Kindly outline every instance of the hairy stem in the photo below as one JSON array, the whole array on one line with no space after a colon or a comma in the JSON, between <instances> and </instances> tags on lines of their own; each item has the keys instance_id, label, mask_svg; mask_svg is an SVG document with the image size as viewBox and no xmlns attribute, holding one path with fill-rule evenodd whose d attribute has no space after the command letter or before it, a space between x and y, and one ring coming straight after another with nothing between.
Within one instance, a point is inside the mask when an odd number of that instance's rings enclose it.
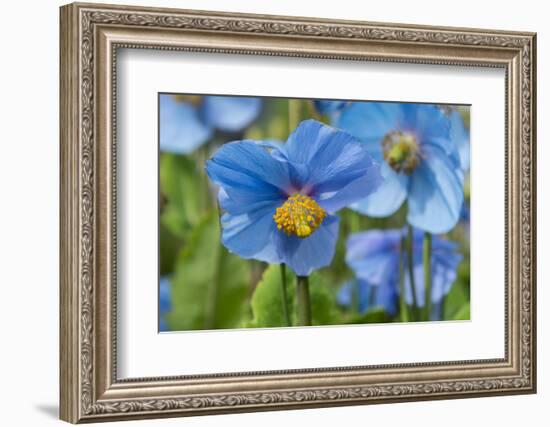
<instances>
[{"instance_id":1,"label":"hairy stem","mask_svg":"<svg viewBox=\"0 0 550 427\"><path fill-rule=\"evenodd\" d=\"M402 237L401 241L399 257L399 289L400 301L399 299L400 307L400 320L403 322L409 322L409 317L408 308L406 303L405 292L405 249L406 241L405 237Z\"/></svg>"},{"instance_id":2,"label":"hairy stem","mask_svg":"<svg viewBox=\"0 0 550 427\"><path fill-rule=\"evenodd\" d=\"M297 299L298 321L298 325L303 326L311 326L311 309L310 305L309 284L309 280L308 276L297 276Z\"/></svg>"},{"instance_id":3,"label":"hairy stem","mask_svg":"<svg viewBox=\"0 0 550 427\"><path fill-rule=\"evenodd\" d=\"M286 267L287 266L283 263L280 264L281 278L281 292L282 304L283 312L285 320L287 326L291 326L291 322L287 302L288 302L287 293Z\"/></svg>"},{"instance_id":4,"label":"hairy stem","mask_svg":"<svg viewBox=\"0 0 550 427\"><path fill-rule=\"evenodd\" d=\"M424 271L425 291L425 307L424 320L430 320L431 308L431 261L432 241L432 237L430 233L426 232L425 231L423 239L423 267Z\"/></svg>"},{"instance_id":5,"label":"hairy stem","mask_svg":"<svg viewBox=\"0 0 550 427\"><path fill-rule=\"evenodd\" d=\"M408 225L407 253L408 268L409 278L412 296L412 302L413 320L418 321L419 319L418 306L417 302L415 280L414 275L413 252L413 230L411 225Z\"/></svg>"}]
</instances>

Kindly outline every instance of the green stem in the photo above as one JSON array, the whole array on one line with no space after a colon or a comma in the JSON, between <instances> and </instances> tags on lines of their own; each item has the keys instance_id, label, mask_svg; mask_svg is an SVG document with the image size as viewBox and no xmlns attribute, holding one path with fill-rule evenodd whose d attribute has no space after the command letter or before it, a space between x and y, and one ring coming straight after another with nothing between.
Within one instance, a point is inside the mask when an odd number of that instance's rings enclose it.
<instances>
[{"instance_id":1,"label":"green stem","mask_svg":"<svg viewBox=\"0 0 550 427\"><path fill-rule=\"evenodd\" d=\"M300 112L300 100L288 100L288 119L289 133L292 133L299 124Z\"/></svg>"},{"instance_id":2,"label":"green stem","mask_svg":"<svg viewBox=\"0 0 550 427\"><path fill-rule=\"evenodd\" d=\"M219 289L221 277L221 266L223 262L223 257L226 256L225 248L219 245L216 253L211 255L215 256L215 264L213 280L209 283L205 317L203 324L203 329L207 330L216 328L216 323L218 310L217 309L219 294ZM222 212L219 203L215 203L218 210L218 221L219 233L221 233L222 226L221 221Z\"/></svg>"},{"instance_id":3,"label":"green stem","mask_svg":"<svg viewBox=\"0 0 550 427\"><path fill-rule=\"evenodd\" d=\"M208 159L208 153L209 153L207 144L199 149L196 154L196 158L198 170L198 176L199 176L197 184L199 188L199 211L203 213L207 211L213 207L213 203L215 203L216 199L212 199L211 194L212 194L209 190L209 180L207 175L203 169L207 159Z\"/></svg>"},{"instance_id":4,"label":"green stem","mask_svg":"<svg viewBox=\"0 0 550 427\"><path fill-rule=\"evenodd\" d=\"M308 276L297 276L297 299L298 321L298 325L303 326L311 326L311 309L310 305L309 284L309 280Z\"/></svg>"},{"instance_id":5,"label":"green stem","mask_svg":"<svg viewBox=\"0 0 550 427\"><path fill-rule=\"evenodd\" d=\"M405 247L406 241L405 237L402 237L401 241L399 257L399 284L400 306L400 320L403 322L409 322L409 317L408 308L406 303L405 292Z\"/></svg>"},{"instance_id":6,"label":"green stem","mask_svg":"<svg viewBox=\"0 0 550 427\"><path fill-rule=\"evenodd\" d=\"M407 253L408 268L409 276L409 280L411 288L412 298L412 302L413 320L418 322L419 318L418 307L416 295L416 291L414 275L413 252L413 230L411 225L408 225Z\"/></svg>"},{"instance_id":7,"label":"green stem","mask_svg":"<svg viewBox=\"0 0 550 427\"><path fill-rule=\"evenodd\" d=\"M352 233L360 232L361 228L360 219L359 214L358 214L350 209L349 210L348 209L350 229Z\"/></svg>"},{"instance_id":8,"label":"green stem","mask_svg":"<svg viewBox=\"0 0 550 427\"><path fill-rule=\"evenodd\" d=\"M290 317L287 304L288 300L287 295L287 290L286 269L286 265L283 263L280 264L281 278L281 292L283 311L284 316L287 326L292 326L291 324Z\"/></svg>"},{"instance_id":9,"label":"green stem","mask_svg":"<svg viewBox=\"0 0 550 427\"><path fill-rule=\"evenodd\" d=\"M423 263L425 286L425 309L424 320L429 321L431 312L431 260L432 238L431 234L427 232L424 232L423 245Z\"/></svg>"}]
</instances>

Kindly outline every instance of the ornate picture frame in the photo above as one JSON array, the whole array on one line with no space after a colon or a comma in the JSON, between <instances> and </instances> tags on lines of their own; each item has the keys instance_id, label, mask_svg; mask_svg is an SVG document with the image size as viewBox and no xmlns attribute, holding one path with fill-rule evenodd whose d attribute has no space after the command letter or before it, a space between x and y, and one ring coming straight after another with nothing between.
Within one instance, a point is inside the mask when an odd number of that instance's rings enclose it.
<instances>
[{"instance_id":1,"label":"ornate picture frame","mask_svg":"<svg viewBox=\"0 0 550 427\"><path fill-rule=\"evenodd\" d=\"M61 419L71 423L300 408L529 393L536 392L536 35L532 33L344 21L76 3L61 7L60 130L61 139L60 270L60 349ZM490 67L504 68L506 74L505 167L505 358L499 359L240 373L197 376L117 379L116 291L117 261L116 206L116 61L119 48L165 50L349 60Z\"/></svg>"}]
</instances>

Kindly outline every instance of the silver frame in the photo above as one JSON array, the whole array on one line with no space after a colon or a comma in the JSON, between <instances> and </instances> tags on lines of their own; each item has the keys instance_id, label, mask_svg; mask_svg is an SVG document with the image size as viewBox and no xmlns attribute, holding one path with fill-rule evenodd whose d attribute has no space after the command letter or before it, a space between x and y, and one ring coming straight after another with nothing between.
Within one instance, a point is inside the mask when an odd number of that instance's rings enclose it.
<instances>
[{"instance_id":1,"label":"silver frame","mask_svg":"<svg viewBox=\"0 0 550 427\"><path fill-rule=\"evenodd\" d=\"M374 403L528 393L536 391L536 260L535 103L536 37L533 33L282 17L76 3L61 7L61 38L60 133L61 137L60 346L61 419L71 422L81 422ZM173 50L255 55L306 57L311 58L495 67L505 68L506 130L505 217L505 357L501 359L393 365L344 367L158 378L117 379L116 360L116 61L118 48Z\"/></svg>"}]
</instances>

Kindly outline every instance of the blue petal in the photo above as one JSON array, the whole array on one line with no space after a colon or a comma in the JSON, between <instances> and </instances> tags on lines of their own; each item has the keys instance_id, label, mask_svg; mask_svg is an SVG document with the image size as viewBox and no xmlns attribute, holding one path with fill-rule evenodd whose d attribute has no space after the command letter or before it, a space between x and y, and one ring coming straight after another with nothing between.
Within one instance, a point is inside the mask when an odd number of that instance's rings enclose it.
<instances>
[{"instance_id":1,"label":"blue petal","mask_svg":"<svg viewBox=\"0 0 550 427\"><path fill-rule=\"evenodd\" d=\"M398 295L397 282L385 282L385 284L374 287L374 301L373 305L376 306L383 307L386 312L391 315L395 315L397 311L398 301Z\"/></svg>"},{"instance_id":2,"label":"blue petal","mask_svg":"<svg viewBox=\"0 0 550 427\"><path fill-rule=\"evenodd\" d=\"M305 194L309 194L311 192L311 188L306 188L305 183L307 183L311 174L311 170L308 164L289 161L285 152L283 148L274 150L272 152L273 157L278 160L285 162L288 166L290 185L290 189L288 190L288 194L292 194L298 192Z\"/></svg>"},{"instance_id":3,"label":"blue petal","mask_svg":"<svg viewBox=\"0 0 550 427\"><path fill-rule=\"evenodd\" d=\"M342 111L345 107L350 105L350 101L336 100L320 100L318 99L313 101L316 109L320 114L329 114L337 112Z\"/></svg>"},{"instance_id":4,"label":"blue petal","mask_svg":"<svg viewBox=\"0 0 550 427\"><path fill-rule=\"evenodd\" d=\"M172 305L171 304L171 284L169 278L164 276L159 279L159 309L161 314L165 313L171 310Z\"/></svg>"},{"instance_id":5,"label":"blue petal","mask_svg":"<svg viewBox=\"0 0 550 427\"><path fill-rule=\"evenodd\" d=\"M359 313L365 313L370 308L374 305L378 305L376 302L372 301L373 292L376 292L373 286L366 282L361 280L357 280L356 287L357 296L358 300L358 309Z\"/></svg>"},{"instance_id":6,"label":"blue petal","mask_svg":"<svg viewBox=\"0 0 550 427\"><path fill-rule=\"evenodd\" d=\"M449 292L451 288L457 277L457 267L451 268L441 263L436 263L432 269L432 291L431 298L433 303L439 303ZM458 266L458 263L455 264Z\"/></svg>"},{"instance_id":7,"label":"blue petal","mask_svg":"<svg viewBox=\"0 0 550 427\"><path fill-rule=\"evenodd\" d=\"M424 147L424 159L412 174L408 201L409 205L407 221L413 226L435 234L444 233L450 230L458 221L463 201L462 177L452 161L442 150L434 146Z\"/></svg>"},{"instance_id":8,"label":"blue petal","mask_svg":"<svg viewBox=\"0 0 550 427\"><path fill-rule=\"evenodd\" d=\"M172 95L160 95L159 127L160 131L160 150L162 151L183 154L191 153L209 139L212 133L212 129L202 123L198 116L197 110L190 103L177 101Z\"/></svg>"},{"instance_id":9,"label":"blue petal","mask_svg":"<svg viewBox=\"0 0 550 427\"><path fill-rule=\"evenodd\" d=\"M436 147L443 151L454 163L455 167L459 167L459 160L457 147L451 139L450 132L451 124L449 119L441 109L434 105L418 104L403 104L404 119L401 125L401 130L408 131L415 135L419 143L422 153L430 147Z\"/></svg>"},{"instance_id":10,"label":"blue petal","mask_svg":"<svg viewBox=\"0 0 550 427\"><path fill-rule=\"evenodd\" d=\"M345 173L343 172L340 179L332 182L326 182L314 189L313 195L319 203L327 212L332 213L350 205L366 196L377 193L377 190L383 181L378 164L370 162L373 160L369 157L367 160L365 157L363 165L359 167L366 169L363 175L357 179L353 179L351 168ZM329 185L337 183L343 187L330 189ZM349 180L348 184L343 179L347 177Z\"/></svg>"},{"instance_id":11,"label":"blue petal","mask_svg":"<svg viewBox=\"0 0 550 427\"><path fill-rule=\"evenodd\" d=\"M405 200L408 193L409 177L404 174L394 172L387 163L383 162L380 167L381 175L383 179L381 186L373 193L358 202L351 204L352 209L366 215L374 217L386 217L396 212L401 206Z\"/></svg>"},{"instance_id":12,"label":"blue petal","mask_svg":"<svg viewBox=\"0 0 550 427\"><path fill-rule=\"evenodd\" d=\"M161 332L165 332L170 331L170 330L166 321L163 317L160 317L159 322L159 331Z\"/></svg>"},{"instance_id":13,"label":"blue petal","mask_svg":"<svg viewBox=\"0 0 550 427\"><path fill-rule=\"evenodd\" d=\"M226 132L237 132L241 131L251 124L260 114L262 102L260 98L250 97L214 96L204 96L200 111L201 117L209 125Z\"/></svg>"},{"instance_id":14,"label":"blue petal","mask_svg":"<svg viewBox=\"0 0 550 427\"><path fill-rule=\"evenodd\" d=\"M373 285L381 286L394 281L398 270L400 245L402 233L401 230L373 230L365 232L357 233L353 234L348 238L346 246L346 262L354 272L359 279L364 280Z\"/></svg>"},{"instance_id":15,"label":"blue petal","mask_svg":"<svg viewBox=\"0 0 550 427\"><path fill-rule=\"evenodd\" d=\"M458 267L463 258L456 243L435 236L432 241L432 302L436 303L442 300L445 295L447 295L456 279Z\"/></svg>"},{"instance_id":16,"label":"blue petal","mask_svg":"<svg viewBox=\"0 0 550 427\"><path fill-rule=\"evenodd\" d=\"M373 292L373 287L366 282L361 280L349 280L341 286L337 294L337 301L339 305L346 307L351 307L356 300L357 306L358 313L364 313L371 307L371 296Z\"/></svg>"},{"instance_id":17,"label":"blue petal","mask_svg":"<svg viewBox=\"0 0 550 427\"><path fill-rule=\"evenodd\" d=\"M357 309L359 313L366 313L370 308L377 307L381 307L392 316L397 310L397 303L398 297L397 290L394 285L389 283L382 286L374 286L363 280L350 280L342 285L337 294L337 302L342 306L349 307L354 303L354 299L357 298Z\"/></svg>"},{"instance_id":18,"label":"blue petal","mask_svg":"<svg viewBox=\"0 0 550 427\"><path fill-rule=\"evenodd\" d=\"M281 259L279 255L275 241L275 234L280 232L277 228L273 219L273 215L276 207L262 209L246 214L237 215L223 214L221 221L223 230L222 233L222 243L229 251L237 254L241 257L247 259L254 259L271 263L280 263Z\"/></svg>"},{"instance_id":19,"label":"blue petal","mask_svg":"<svg viewBox=\"0 0 550 427\"><path fill-rule=\"evenodd\" d=\"M342 285L337 293L337 297L336 298L339 305L344 306L349 306L352 304L353 296L353 287L356 286L357 282L352 280L346 282Z\"/></svg>"},{"instance_id":20,"label":"blue petal","mask_svg":"<svg viewBox=\"0 0 550 427\"><path fill-rule=\"evenodd\" d=\"M370 284L362 280L357 280L355 285L356 287L355 292L357 293L358 305L357 309L359 313L365 313L373 306L379 305L375 295L378 287L371 286Z\"/></svg>"},{"instance_id":21,"label":"blue petal","mask_svg":"<svg viewBox=\"0 0 550 427\"><path fill-rule=\"evenodd\" d=\"M375 191L381 183L381 177L378 166L368 153L364 146L349 134L313 120L306 120L291 134L287 143L281 150L288 162L292 171L293 184L298 190L315 198L325 210L332 213Z\"/></svg>"},{"instance_id":22,"label":"blue petal","mask_svg":"<svg viewBox=\"0 0 550 427\"><path fill-rule=\"evenodd\" d=\"M433 304L439 304L442 300L449 292L457 276L457 268L463 257L459 253L457 244L437 236L433 236L432 241L431 272L431 300ZM424 270L422 254L422 245L423 233L419 230L414 229L414 234L413 255L415 286L416 291L417 305L421 307L425 306L425 291ZM405 297L408 304L412 304L412 295L411 288L408 276L405 276Z\"/></svg>"},{"instance_id":23,"label":"blue petal","mask_svg":"<svg viewBox=\"0 0 550 427\"><path fill-rule=\"evenodd\" d=\"M223 208L230 213L239 214L247 211L246 207L250 205L250 209L256 209L260 205L275 202L283 202L287 196L287 191L291 187L287 163L276 160L266 149L252 141L247 140L224 144L216 153L212 159L206 162L206 171L211 180L223 187L226 196ZM244 208L237 211L238 206Z\"/></svg>"},{"instance_id":24,"label":"blue petal","mask_svg":"<svg viewBox=\"0 0 550 427\"><path fill-rule=\"evenodd\" d=\"M291 162L299 164L308 164L312 158L316 155L317 151L325 145L327 140L331 140L338 130L313 119L309 119L301 122L293 132L289 136L285 145L282 147L281 152L285 159Z\"/></svg>"},{"instance_id":25,"label":"blue petal","mask_svg":"<svg viewBox=\"0 0 550 427\"><path fill-rule=\"evenodd\" d=\"M461 114L457 111L453 111L450 116L451 124L451 134L450 132L451 139L457 147L460 160L460 164L463 171L469 170L470 166L470 132L465 126Z\"/></svg>"},{"instance_id":26,"label":"blue petal","mask_svg":"<svg viewBox=\"0 0 550 427\"><path fill-rule=\"evenodd\" d=\"M440 301L439 303L432 304L432 309L430 315L430 321L439 321L443 320L443 305Z\"/></svg>"},{"instance_id":27,"label":"blue petal","mask_svg":"<svg viewBox=\"0 0 550 427\"><path fill-rule=\"evenodd\" d=\"M309 166L311 170L306 187L312 188L311 195L316 198L321 206L330 213L334 212L376 192L383 181L379 166L368 153L364 146L352 139L350 135L340 131L330 142L311 159Z\"/></svg>"},{"instance_id":28,"label":"blue petal","mask_svg":"<svg viewBox=\"0 0 550 427\"><path fill-rule=\"evenodd\" d=\"M428 141L434 138L442 138L448 140L450 131L450 121L441 108L431 104L420 104L409 103L401 105L404 113L402 122L400 124L400 130L405 131L409 131L415 134L421 143ZM446 143L451 146L450 142Z\"/></svg>"},{"instance_id":29,"label":"blue petal","mask_svg":"<svg viewBox=\"0 0 550 427\"><path fill-rule=\"evenodd\" d=\"M410 277L407 273L404 278L405 290L405 300L408 305L413 305L413 302L416 302L417 307L424 307L425 303L425 292L424 279L423 264L420 262L415 264L413 268L413 272L415 283L415 293L416 301L413 300L412 289L410 279Z\"/></svg>"},{"instance_id":30,"label":"blue petal","mask_svg":"<svg viewBox=\"0 0 550 427\"><path fill-rule=\"evenodd\" d=\"M159 284L159 331L163 332L169 330L168 325L165 319L165 314L172 309L171 298L171 282L167 276L162 276L164 277L160 277Z\"/></svg>"},{"instance_id":31,"label":"blue petal","mask_svg":"<svg viewBox=\"0 0 550 427\"><path fill-rule=\"evenodd\" d=\"M464 223L465 225L469 225L470 219L470 208L469 203L465 200L462 207L460 215L460 221Z\"/></svg>"},{"instance_id":32,"label":"blue petal","mask_svg":"<svg viewBox=\"0 0 550 427\"><path fill-rule=\"evenodd\" d=\"M344 129L360 140L365 143L370 154L377 160L381 162L383 161L382 155L381 142L387 133L398 129L399 124L402 120L403 114L400 104L392 103L364 102L354 102L351 106L344 111L337 120L337 127Z\"/></svg>"},{"instance_id":33,"label":"blue petal","mask_svg":"<svg viewBox=\"0 0 550 427\"><path fill-rule=\"evenodd\" d=\"M231 193L235 195L236 199L231 198L223 187L219 187L218 194L218 200L222 210L236 216L264 209L265 208L271 208L275 211L275 206L277 207L285 201L284 196L278 197L278 194L273 195L269 193L261 197L257 194L253 192L246 192L231 190Z\"/></svg>"},{"instance_id":34,"label":"blue petal","mask_svg":"<svg viewBox=\"0 0 550 427\"><path fill-rule=\"evenodd\" d=\"M333 259L338 233L339 221L338 217L329 215L324 220L322 224L308 238L300 238L296 236L288 236L280 231L276 235L279 254L282 260L298 276L309 276L312 271L329 265Z\"/></svg>"},{"instance_id":35,"label":"blue petal","mask_svg":"<svg viewBox=\"0 0 550 427\"><path fill-rule=\"evenodd\" d=\"M431 300L433 304L439 304L449 292L457 276L456 268L449 268L432 259L432 285ZM425 303L425 295L424 268L423 264L420 262L415 264L413 269L414 273L416 294L416 302L418 307L424 307ZM413 302L410 283L408 275L405 275L405 297L407 304L411 305Z\"/></svg>"}]
</instances>

